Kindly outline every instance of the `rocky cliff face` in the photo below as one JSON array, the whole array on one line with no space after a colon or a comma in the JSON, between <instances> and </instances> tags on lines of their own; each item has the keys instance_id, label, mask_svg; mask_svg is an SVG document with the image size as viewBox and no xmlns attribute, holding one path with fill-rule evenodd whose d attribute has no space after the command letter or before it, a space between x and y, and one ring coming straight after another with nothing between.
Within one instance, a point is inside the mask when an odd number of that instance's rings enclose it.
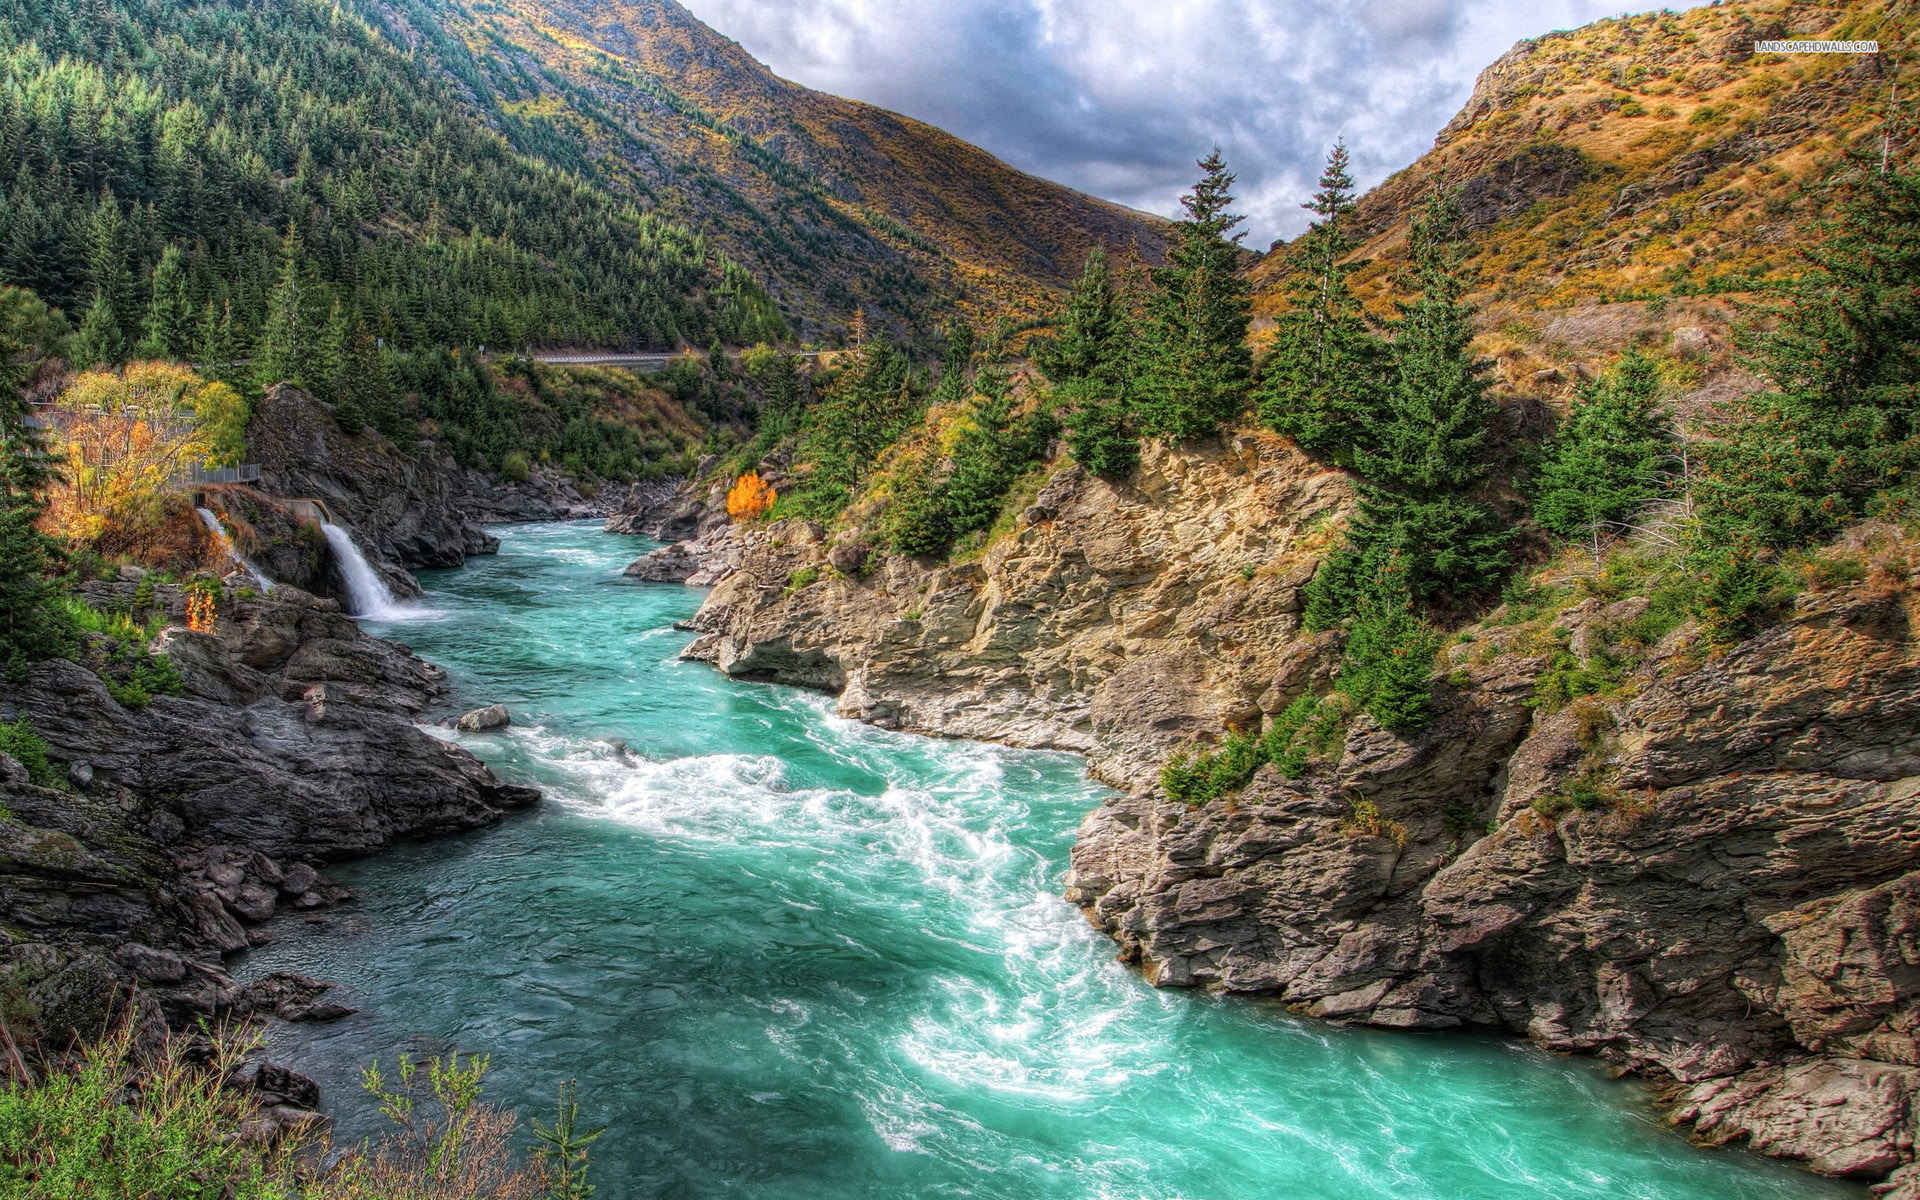
<instances>
[{"instance_id":1,"label":"rocky cliff face","mask_svg":"<svg viewBox=\"0 0 1920 1200\"><path fill-rule=\"evenodd\" d=\"M47 744L60 787L36 786L19 763L0 754L0 987L24 1005L45 1045L61 1046L70 1031L91 1032L139 991L145 1008L172 1017L261 1010L297 1017L337 1015L320 997L325 985L289 976L242 988L221 970L221 956L252 944L276 911L319 908L343 896L317 870L327 861L379 849L399 838L481 827L538 799L533 790L502 784L473 756L416 728L415 718L440 701L442 674L395 644L366 636L333 604L282 586L270 600L227 597L214 634L171 630L164 641L185 682L182 695L157 697L136 712L115 701L98 675L68 661L41 664L21 683L0 683L0 719L28 721ZM125 603L135 585L89 585L96 605ZM185 597L163 585L155 597L178 620Z\"/></svg>"},{"instance_id":2,"label":"rocky cliff face","mask_svg":"<svg viewBox=\"0 0 1920 1200\"><path fill-rule=\"evenodd\" d=\"M334 523L357 531L374 561L406 568L459 566L468 555L492 553L498 545L463 512L459 502L462 471L431 442L410 455L370 429L348 437L337 427L327 406L296 388L278 384L257 407L247 429L248 445L263 467L261 490L279 497L319 501ZM418 586L402 572L389 572L389 581L406 594L417 594Z\"/></svg>"},{"instance_id":3,"label":"rocky cliff face","mask_svg":"<svg viewBox=\"0 0 1920 1200\"><path fill-rule=\"evenodd\" d=\"M1156 983L1272 994L1310 1014L1403 1028L1495 1027L1669 1080L1675 1115L1711 1141L1744 1141L1831 1174L1889 1182L1893 1196L1920 1196L1913 1159L1920 1122L1920 905L1920 666L1912 544L1881 530L1869 579L1803 596L1781 624L1744 644L1712 653L1684 628L1663 639L1623 685L1555 712L1537 698L1558 647L1588 654L1635 619L1645 602L1589 600L1538 622L1474 627L1449 651L1436 684L1437 720L1412 738L1386 733L1360 714L1292 780L1268 766L1234 799L1193 807L1165 798L1157 770L1181 744L1256 725L1306 691L1323 692L1339 661L1336 642L1299 629L1300 590L1353 497L1346 478L1314 467L1278 439L1249 435L1210 453L1150 453L1135 488L1116 488L1066 467L981 561L934 567L870 553L860 538L794 522L717 534L651 555L639 572L683 562L723 575L694 623L703 634L687 651L731 674L838 691L842 713L903 729L1081 751L1121 792L1084 822L1067 891Z\"/></svg>"}]
</instances>

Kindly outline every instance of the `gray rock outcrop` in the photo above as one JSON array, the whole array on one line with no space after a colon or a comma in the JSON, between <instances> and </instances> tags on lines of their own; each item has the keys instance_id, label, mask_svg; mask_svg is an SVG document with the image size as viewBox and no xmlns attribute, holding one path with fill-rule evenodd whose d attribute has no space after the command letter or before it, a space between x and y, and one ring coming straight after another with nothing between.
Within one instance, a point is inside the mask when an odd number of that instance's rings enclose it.
<instances>
[{"instance_id":1,"label":"gray rock outcrop","mask_svg":"<svg viewBox=\"0 0 1920 1200\"><path fill-rule=\"evenodd\" d=\"M45 743L66 790L36 786L17 762L0 755L0 967L24 989L48 1044L64 1044L63 1033L93 1031L137 989L154 1009L177 1023L199 1015L271 1011L297 1019L324 1019L344 1012L323 999L324 985L236 984L221 968L221 956L251 945L275 913L323 908L345 895L320 873L325 862L382 849L398 839L482 827L538 800L537 791L501 783L469 753L420 730L414 720L444 699L443 674L397 645L366 636L332 603L283 586L270 599L227 596L214 633L170 629L162 638L185 686L133 710L115 700L100 677L73 662L39 663L21 683L0 683L0 720L27 720ZM103 607L127 602L135 583L88 584L90 600ZM178 620L185 596L163 585L154 598Z\"/></svg>"},{"instance_id":2,"label":"gray rock outcrop","mask_svg":"<svg viewBox=\"0 0 1920 1200\"><path fill-rule=\"evenodd\" d=\"M861 538L791 521L742 533L730 562L702 558L698 541L675 552L723 575L692 624L700 635L685 653L731 674L835 691L842 714L908 730L1081 751L1119 794L1087 817L1074 850L1067 892L1156 983L1270 994L1310 1015L1396 1027L1500 1029L1662 1079L1675 1117L1709 1141L1740 1142L1913 1199L1920 1124L1920 904L1920 609L1915 546L1896 533L1869 580L1803 596L1783 623L1735 648L1710 653L1685 637L1669 638L1614 695L1551 712L1534 701L1550 653L1507 628L1476 626L1441 666L1434 723L1407 739L1350 716L1343 739L1294 780L1266 767L1232 803L1175 804L1157 786L1158 768L1182 745L1257 726L1303 693L1325 693L1339 663L1339 636L1301 630L1301 591L1352 505L1351 485L1274 438L1249 434L1216 451L1148 452L1134 486L1117 488L1062 467L1007 535L976 561L934 565L884 555L832 556ZM1644 599L1576 604L1542 635L1583 655L1646 609ZM1615 791L1588 812L1565 798L1598 771Z\"/></svg>"}]
</instances>

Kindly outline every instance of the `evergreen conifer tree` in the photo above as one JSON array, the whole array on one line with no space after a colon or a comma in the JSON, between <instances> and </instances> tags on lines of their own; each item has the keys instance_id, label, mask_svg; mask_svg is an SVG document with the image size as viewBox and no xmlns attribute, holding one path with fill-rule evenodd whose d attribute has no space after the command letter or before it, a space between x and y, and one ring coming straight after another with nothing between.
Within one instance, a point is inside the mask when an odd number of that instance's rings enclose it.
<instances>
[{"instance_id":1,"label":"evergreen conifer tree","mask_svg":"<svg viewBox=\"0 0 1920 1200\"><path fill-rule=\"evenodd\" d=\"M1671 417L1660 402L1661 384L1656 364L1636 348L1630 348L1608 374L1583 388L1560 429L1541 449L1534 477L1528 487L1535 518L1544 527L1562 538L1597 543L1604 532L1622 530L1645 505L1660 494L1661 474L1673 452L1674 434Z\"/></svg>"},{"instance_id":2,"label":"evergreen conifer tree","mask_svg":"<svg viewBox=\"0 0 1920 1200\"><path fill-rule=\"evenodd\" d=\"M1289 435L1308 450L1346 464L1376 416L1384 383L1385 351L1347 283L1347 269L1341 261L1355 245L1348 227L1355 205L1345 143L1336 143L1320 178L1320 189L1304 207L1317 214L1305 236L1287 288L1288 308L1278 320L1272 350L1262 365L1255 398L1262 418L1270 427Z\"/></svg>"},{"instance_id":3,"label":"evergreen conifer tree","mask_svg":"<svg viewBox=\"0 0 1920 1200\"><path fill-rule=\"evenodd\" d=\"M819 502L837 507L851 496L854 487L920 407L908 358L884 337L868 337L862 319L858 352L811 414L806 449L814 465L813 481L819 486Z\"/></svg>"},{"instance_id":4,"label":"evergreen conifer tree","mask_svg":"<svg viewBox=\"0 0 1920 1200\"><path fill-rule=\"evenodd\" d=\"M1182 201L1188 217L1177 225L1165 267L1154 273L1155 290L1149 300L1135 395L1136 419L1143 434L1175 442L1201 437L1238 418L1246 403L1253 373L1251 352L1246 343L1250 319L1249 287L1239 272L1239 233L1232 232L1243 218L1230 212L1234 179L1217 149L1199 164L1204 175Z\"/></svg>"},{"instance_id":5,"label":"evergreen conifer tree","mask_svg":"<svg viewBox=\"0 0 1920 1200\"><path fill-rule=\"evenodd\" d=\"M210 299L203 309L195 351L195 364L203 377L214 379L233 385L239 381L238 356L233 329L231 300L223 301L218 309Z\"/></svg>"},{"instance_id":6,"label":"evergreen conifer tree","mask_svg":"<svg viewBox=\"0 0 1920 1200\"><path fill-rule=\"evenodd\" d=\"M1068 448L1075 460L1100 477L1117 480L1129 475L1137 462L1139 437L1131 420L1130 381L1132 324L1125 300L1116 285L1105 252L1098 248L1090 252L1081 276L1057 322L1054 340L1035 349L1034 363L1056 388L1056 404L1065 414Z\"/></svg>"},{"instance_id":7,"label":"evergreen conifer tree","mask_svg":"<svg viewBox=\"0 0 1920 1200\"><path fill-rule=\"evenodd\" d=\"M107 292L101 291L95 293L83 317L81 325L73 340L72 351L75 362L82 367L111 366L124 362L126 355L118 312Z\"/></svg>"},{"instance_id":8,"label":"evergreen conifer tree","mask_svg":"<svg viewBox=\"0 0 1920 1200\"><path fill-rule=\"evenodd\" d=\"M1033 357L1037 368L1056 386L1087 380L1116 392L1124 385L1128 358L1129 321L1104 250L1096 247L1087 257L1083 271L1055 325L1056 335L1052 342L1036 347Z\"/></svg>"},{"instance_id":9,"label":"evergreen conifer tree","mask_svg":"<svg viewBox=\"0 0 1920 1200\"><path fill-rule=\"evenodd\" d=\"M188 279L183 255L177 246L170 245L163 251L151 277L150 296L143 325L143 336L136 351L138 357L152 359L173 359L185 356L192 347L192 316L188 295Z\"/></svg>"},{"instance_id":10,"label":"evergreen conifer tree","mask_svg":"<svg viewBox=\"0 0 1920 1200\"><path fill-rule=\"evenodd\" d=\"M1813 269L1791 285L1768 330L1749 334L1750 364L1773 383L1772 391L1730 405L1714 436L1700 446L1704 472L1695 491L1704 531L1716 543L1744 537L1760 548L1780 548L1822 540L1862 512L1875 491L1898 484L1913 470L1920 444L1920 276L1920 172L1855 161L1830 185L1837 194L1836 217L1808 257Z\"/></svg>"},{"instance_id":11,"label":"evergreen conifer tree","mask_svg":"<svg viewBox=\"0 0 1920 1200\"><path fill-rule=\"evenodd\" d=\"M60 598L62 590L50 575L58 559L57 547L36 526L43 509L42 495L51 477L51 463L36 430L27 423L31 413L23 390L52 348L47 345L45 310L30 294L14 289L0 289L0 674L18 681L31 663L61 655L71 643L74 629Z\"/></svg>"},{"instance_id":12,"label":"evergreen conifer tree","mask_svg":"<svg viewBox=\"0 0 1920 1200\"><path fill-rule=\"evenodd\" d=\"M978 339L974 326L965 322L958 322L947 331L941 374L932 396L935 403L952 403L965 399L971 390L969 370Z\"/></svg>"},{"instance_id":13,"label":"evergreen conifer tree","mask_svg":"<svg viewBox=\"0 0 1920 1200\"><path fill-rule=\"evenodd\" d=\"M269 388L282 381L305 387L315 333L307 327L307 264L303 244L296 228L289 222L281 243L276 279L268 297L266 318L254 356L255 378L260 387Z\"/></svg>"},{"instance_id":14,"label":"evergreen conifer tree","mask_svg":"<svg viewBox=\"0 0 1920 1200\"><path fill-rule=\"evenodd\" d=\"M1421 602L1442 591L1470 595L1494 583L1507 566L1510 535L1490 506L1471 495L1489 475L1487 440L1497 417L1484 361L1472 354L1472 310L1465 301L1464 253L1458 239L1459 207L1453 193L1437 189L1414 220L1410 241L1410 268L1402 284L1413 299L1400 301L1391 344L1392 382L1382 395L1382 411L1355 454L1355 465L1365 476L1361 518L1350 532L1350 551L1329 561L1327 583L1354 596L1353 571L1375 572L1388 554L1398 552L1409 593ZM1323 596L1321 612L1330 598L1338 609L1350 609L1350 602Z\"/></svg>"},{"instance_id":15,"label":"evergreen conifer tree","mask_svg":"<svg viewBox=\"0 0 1920 1200\"><path fill-rule=\"evenodd\" d=\"M1416 612L1400 553L1395 550L1380 558L1361 582L1351 620L1338 686L1387 730L1403 732L1420 726L1429 714L1432 675L1440 640Z\"/></svg>"}]
</instances>

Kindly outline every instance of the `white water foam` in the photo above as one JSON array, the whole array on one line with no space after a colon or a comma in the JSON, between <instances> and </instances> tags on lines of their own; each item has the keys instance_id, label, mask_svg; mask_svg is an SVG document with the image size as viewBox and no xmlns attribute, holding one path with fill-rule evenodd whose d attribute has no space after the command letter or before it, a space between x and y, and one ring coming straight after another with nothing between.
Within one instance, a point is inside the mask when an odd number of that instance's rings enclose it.
<instances>
[{"instance_id":1,"label":"white water foam","mask_svg":"<svg viewBox=\"0 0 1920 1200\"><path fill-rule=\"evenodd\" d=\"M417 605L400 603L345 529L324 521L321 527L340 566L348 591L353 615L359 618L380 621L402 621L438 617L440 613Z\"/></svg>"}]
</instances>

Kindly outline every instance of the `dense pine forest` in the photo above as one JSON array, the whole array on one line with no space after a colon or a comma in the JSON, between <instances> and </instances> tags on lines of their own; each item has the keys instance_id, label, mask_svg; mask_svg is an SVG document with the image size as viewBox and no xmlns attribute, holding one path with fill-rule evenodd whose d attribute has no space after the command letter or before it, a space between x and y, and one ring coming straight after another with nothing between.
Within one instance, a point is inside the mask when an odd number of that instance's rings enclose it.
<instances>
[{"instance_id":1,"label":"dense pine forest","mask_svg":"<svg viewBox=\"0 0 1920 1200\"><path fill-rule=\"evenodd\" d=\"M312 3L207 4L161 0L6 0L0 17L0 282L25 287L68 314L81 333L75 360L113 363L133 356L245 360L257 345L311 354L328 323L393 347L592 345L653 348L781 338L785 324L759 285L692 231L650 215L510 148L343 5Z\"/></svg>"}]
</instances>

